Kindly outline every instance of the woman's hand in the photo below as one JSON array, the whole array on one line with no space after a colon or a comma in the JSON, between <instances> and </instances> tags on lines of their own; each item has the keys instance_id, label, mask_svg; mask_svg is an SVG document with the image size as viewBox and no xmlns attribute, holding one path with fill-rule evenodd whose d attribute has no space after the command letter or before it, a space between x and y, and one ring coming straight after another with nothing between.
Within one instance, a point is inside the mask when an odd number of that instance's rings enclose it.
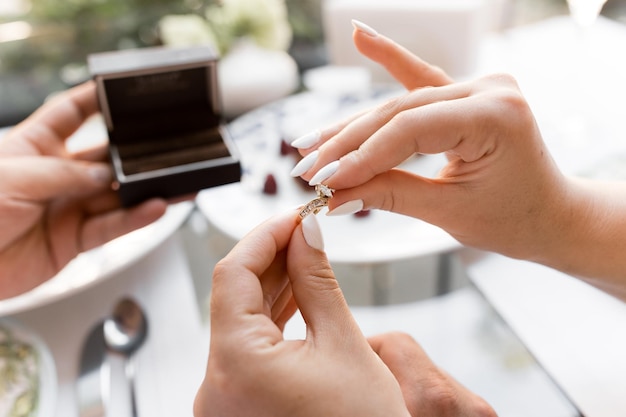
<instances>
[{"instance_id":1,"label":"woman's hand","mask_svg":"<svg viewBox=\"0 0 626 417\"><path fill-rule=\"evenodd\" d=\"M330 204L330 214L346 214L363 209L382 209L422 219L443 228L463 244L496 251L515 257L537 260L561 240L562 228L573 220L570 216L569 184L553 161L544 143L532 113L513 78L505 75L494 75L470 82L454 83L440 69L430 66L387 38L358 25L353 37L359 50L383 65L409 89L407 93L351 120L310 135L301 150L305 157L294 172L314 184L321 182L337 190ZM446 153L448 162L435 178L426 178L398 168L404 160L423 154Z\"/></svg>"},{"instance_id":2,"label":"woman's hand","mask_svg":"<svg viewBox=\"0 0 626 417\"><path fill-rule=\"evenodd\" d=\"M215 268L211 298L211 343L206 376L196 397L195 417L240 416L273 417L332 416L336 417L373 416L445 415L462 417L492 417L493 413L485 403L437 369L412 339L393 334L370 339L371 347L353 318L322 248L322 239L315 215L307 216L300 226L295 211L269 220L247 235ZM282 332L285 324L298 307L307 326L305 340L284 340Z\"/></svg>"},{"instance_id":3,"label":"woman's hand","mask_svg":"<svg viewBox=\"0 0 626 417\"><path fill-rule=\"evenodd\" d=\"M497 73L474 81L453 84L438 68L430 66L390 40L359 23L354 38L358 49L384 66L410 90L406 94L343 123L306 136L292 143L306 155L291 174L302 176L313 184L321 182L337 190L330 204L330 214L347 214L363 209L383 209L422 219L444 229L463 244L547 265L580 278L626 301L626 256L626 182L604 182L565 177L557 167L547 149L530 108L513 77ZM398 168L403 161L421 154L445 153L449 161L434 178L425 178Z\"/></svg>"},{"instance_id":4,"label":"woman's hand","mask_svg":"<svg viewBox=\"0 0 626 417\"><path fill-rule=\"evenodd\" d=\"M65 145L65 140L98 110L94 83L89 82L61 94L46 103L27 119L0 138L0 299L14 296L29 290L52 277L80 252L100 245L112 239L153 222L165 212L166 202L162 200L152 200L128 210L122 209L117 196L111 188L112 176L109 165L105 163L106 149L84 150L77 154L69 153Z\"/></svg>"}]
</instances>

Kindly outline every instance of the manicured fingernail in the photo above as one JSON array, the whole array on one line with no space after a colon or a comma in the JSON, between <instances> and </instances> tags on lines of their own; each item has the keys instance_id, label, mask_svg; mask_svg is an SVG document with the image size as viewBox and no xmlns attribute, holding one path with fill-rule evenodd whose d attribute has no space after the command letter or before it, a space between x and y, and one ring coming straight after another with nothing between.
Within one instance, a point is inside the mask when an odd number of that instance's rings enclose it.
<instances>
[{"instance_id":1,"label":"manicured fingernail","mask_svg":"<svg viewBox=\"0 0 626 417\"><path fill-rule=\"evenodd\" d=\"M363 201L359 199L360 200L352 200L344 203L327 212L326 216L336 216L353 214L358 212L362 210L364 205Z\"/></svg>"},{"instance_id":2,"label":"manicured fingernail","mask_svg":"<svg viewBox=\"0 0 626 417\"><path fill-rule=\"evenodd\" d=\"M109 167L105 166L97 165L99 166L93 166L89 168L88 173L96 182L104 184L110 184L113 180L111 171Z\"/></svg>"},{"instance_id":3,"label":"manicured fingernail","mask_svg":"<svg viewBox=\"0 0 626 417\"><path fill-rule=\"evenodd\" d=\"M378 32L376 30L362 22L355 19L352 19L352 24L354 28L370 36L374 37L378 36Z\"/></svg>"},{"instance_id":4,"label":"manicured fingernail","mask_svg":"<svg viewBox=\"0 0 626 417\"><path fill-rule=\"evenodd\" d=\"M327 179L335 173L339 167L339 159L330 163L323 167L313 176L309 182L309 185L313 186L321 183Z\"/></svg>"},{"instance_id":5,"label":"manicured fingernail","mask_svg":"<svg viewBox=\"0 0 626 417\"><path fill-rule=\"evenodd\" d=\"M324 243L323 238L319 224L317 219L315 215L307 215L302 221L302 230L304 238L307 244L311 247L318 250L323 251L324 249Z\"/></svg>"},{"instance_id":6,"label":"manicured fingernail","mask_svg":"<svg viewBox=\"0 0 626 417\"><path fill-rule=\"evenodd\" d=\"M313 166L317 160L319 155L319 151L317 150L307 155L296 164L290 173L291 177L297 177L303 174L309 170Z\"/></svg>"},{"instance_id":7,"label":"manicured fingernail","mask_svg":"<svg viewBox=\"0 0 626 417\"><path fill-rule=\"evenodd\" d=\"M319 142L321 138L321 131L315 131L298 138L291 143L291 146L298 149L307 149L311 147Z\"/></svg>"}]
</instances>

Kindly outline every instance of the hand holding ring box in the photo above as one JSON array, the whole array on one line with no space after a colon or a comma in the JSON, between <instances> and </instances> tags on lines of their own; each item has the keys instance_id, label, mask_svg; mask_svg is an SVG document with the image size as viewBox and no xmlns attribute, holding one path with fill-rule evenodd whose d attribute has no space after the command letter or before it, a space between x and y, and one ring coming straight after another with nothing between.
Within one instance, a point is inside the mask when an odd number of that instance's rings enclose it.
<instances>
[{"instance_id":1,"label":"hand holding ring box","mask_svg":"<svg viewBox=\"0 0 626 417\"><path fill-rule=\"evenodd\" d=\"M211 47L175 48L156 47L94 54L88 57L89 69L96 83L99 103L109 136L109 152L115 175L117 191L124 206L131 206L153 197L171 198L194 193L203 189L239 181L241 177L241 168L238 154L223 122L217 75L217 56Z\"/></svg>"}]
</instances>

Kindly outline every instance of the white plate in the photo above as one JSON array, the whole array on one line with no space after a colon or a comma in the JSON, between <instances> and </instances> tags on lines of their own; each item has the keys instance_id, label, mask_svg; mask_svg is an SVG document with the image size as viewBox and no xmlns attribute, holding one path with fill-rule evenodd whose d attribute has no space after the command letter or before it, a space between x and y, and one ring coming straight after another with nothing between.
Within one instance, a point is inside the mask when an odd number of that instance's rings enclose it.
<instances>
[{"instance_id":1,"label":"white plate","mask_svg":"<svg viewBox=\"0 0 626 417\"><path fill-rule=\"evenodd\" d=\"M57 388L57 379L55 363L48 348L41 338L23 326L14 319L2 318L0 321L0 329L10 331L12 336L16 342L21 342L33 347L36 356L37 364L37 370L39 378L38 398L36 407L37 413L37 417L52 417L56 408ZM0 409L1 416L3 411Z\"/></svg>"},{"instance_id":2,"label":"white plate","mask_svg":"<svg viewBox=\"0 0 626 417\"><path fill-rule=\"evenodd\" d=\"M152 224L115 239L99 247L79 255L53 278L30 291L15 297L0 301L0 316L12 314L38 307L69 296L85 289L109 277L143 257L176 231L188 216L193 208L193 202L184 202L169 206L164 216Z\"/></svg>"},{"instance_id":3,"label":"white plate","mask_svg":"<svg viewBox=\"0 0 626 417\"><path fill-rule=\"evenodd\" d=\"M197 197L198 207L211 223L226 235L237 240L268 217L301 205L314 197L314 193L303 188L289 174L297 160L291 155L281 156L280 149L282 140L290 141L301 135L375 105L397 94L399 90L381 86L359 96L338 96L316 93L302 93L257 109L238 118L229 125L229 130L241 154L243 170L242 182L204 190ZM358 218L354 216L326 217L323 212L318 215L324 236L326 251L330 260L339 263L368 263L387 262L443 252L459 247L459 243L443 230L420 220L383 211L371 211L368 216ZM422 175L432 177L446 163L442 155L432 156L413 157L405 163L404 168ZM278 194L266 195L262 191L267 174L272 174L278 183Z\"/></svg>"}]
</instances>

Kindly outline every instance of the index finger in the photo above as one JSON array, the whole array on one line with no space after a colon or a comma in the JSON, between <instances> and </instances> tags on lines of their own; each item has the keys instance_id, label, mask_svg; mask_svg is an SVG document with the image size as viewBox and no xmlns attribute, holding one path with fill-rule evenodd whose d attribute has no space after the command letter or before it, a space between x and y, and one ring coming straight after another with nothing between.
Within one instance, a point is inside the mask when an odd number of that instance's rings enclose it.
<instances>
[{"instance_id":1,"label":"index finger","mask_svg":"<svg viewBox=\"0 0 626 417\"><path fill-rule=\"evenodd\" d=\"M298 223L298 216L296 210L269 219L251 231L241 240L237 244L226 257L219 261L214 270L211 299L211 309L212 315L219 315L221 324L227 325L242 314L262 314L265 310L262 289L259 278L272 264L277 255L287 248L293 232Z\"/></svg>"},{"instance_id":2,"label":"index finger","mask_svg":"<svg viewBox=\"0 0 626 417\"><path fill-rule=\"evenodd\" d=\"M45 125L50 128L57 137L64 139L71 135L75 131L92 115L98 111L98 107L95 82L90 81L58 94L45 103L28 119L27 123L40 123Z\"/></svg>"},{"instance_id":3,"label":"index finger","mask_svg":"<svg viewBox=\"0 0 626 417\"><path fill-rule=\"evenodd\" d=\"M91 116L99 110L96 93L95 83L90 81L60 93L47 101L31 115L7 134L6 141L27 143L40 154L54 156L64 156L65 151L64 142L72 134ZM18 146L16 149L23 149Z\"/></svg>"},{"instance_id":4,"label":"index finger","mask_svg":"<svg viewBox=\"0 0 626 417\"><path fill-rule=\"evenodd\" d=\"M358 21L353 21L354 28L353 41L360 53L383 66L394 78L410 90L421 87L430 86L442 86L454 82L443 70L436 66L431 65L392 40L380 34L370 27Z\"/></svg>"}]
</instances>

